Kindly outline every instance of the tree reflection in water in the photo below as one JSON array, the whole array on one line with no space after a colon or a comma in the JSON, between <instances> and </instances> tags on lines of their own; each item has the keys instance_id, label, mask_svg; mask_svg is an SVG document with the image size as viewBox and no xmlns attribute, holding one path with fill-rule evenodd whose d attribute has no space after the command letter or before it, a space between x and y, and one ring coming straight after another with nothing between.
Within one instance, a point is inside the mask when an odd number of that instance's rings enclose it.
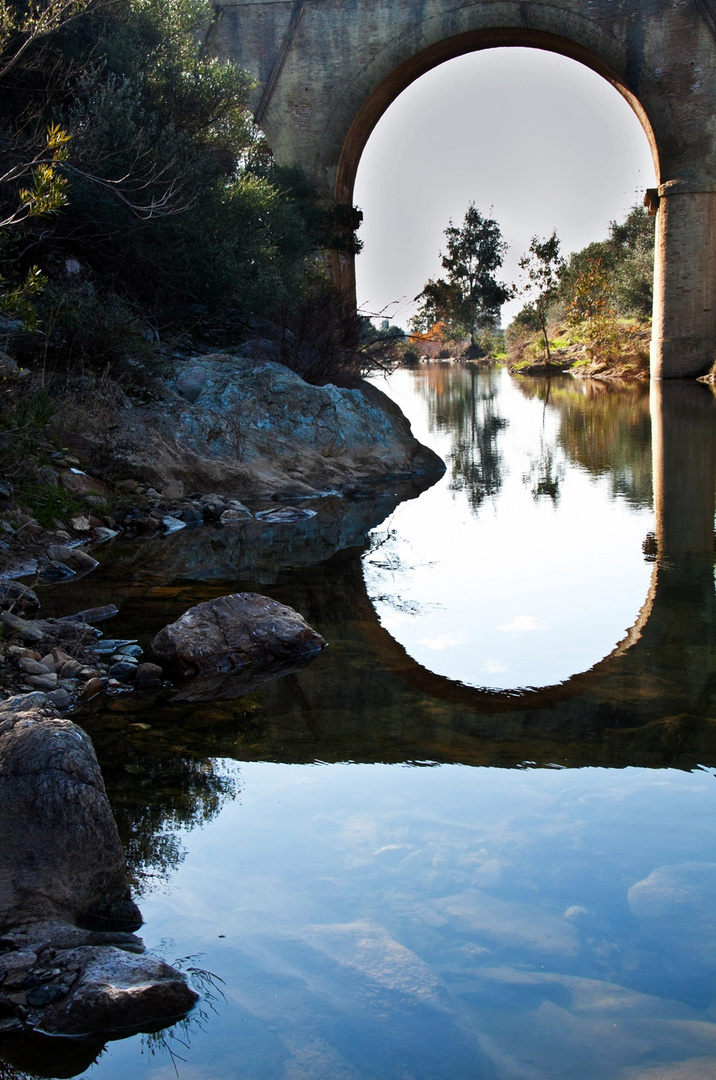
<instances>
[{"instance_id":1,"label":"tree reflection in water","mask_svg":"<svg viewBox=\"0 0 716 1080\"><path fill-rule=\"evenodd\" d=\"M508 426L508 421L496 411L497 392L495 371L488 368L480 369L471 364L456 371L451 365L433 365L424 378L417 382L418 391L427 403L429 424L432 430L451 435L452 444L448 462L451 474L450 489L456 492L465 491L471 508L476 511L487 500L498 494L502 486L503 456L498 443L499 434Z\"/></svg>"},{"instance_id":2,"label":"tree reflection in water","mask_svg":"<svg viewBox=\"0 0 716 1080\"><path fill-rule=\"evenodd\" d=\"M174 724L159 725L146 723L147 713L133 711L139 703L119 698L84 715L80 721L101 751L103 776L124 848L134 893L141 896L166 883L183 860L185 853L178 834L190 831L213 819L227 801L234 800L240 792L238 767L220 757L211 757L210 724L206 724L201 753L194 753ZM236 711L250 731L256 727L256 707L250 697ZM189 720L192 712L185 708L169 713L182 729ZM155 720L156 706L150 719Z\"/></svg>"},{"instance_id":3,"label":"tree reflection in water","mask_svg":"<svg viewBox=\"0 0 716 1080\"><path fill-rule=\"evenodd\" d=\"M651 430L648 386L642 383L581 380L566 376L549 380L524 377L514 379L513 383L526 397L544 400L546 410L559 417L557 443L573 463L580 465L595 477L607 476L610 480L613 495L622 495L636 508L650 508L653 500L652 479ZM546 468L536 474L547 476ZM528 487L534 482L530 474Z\"/></svg>"}]
</instances>

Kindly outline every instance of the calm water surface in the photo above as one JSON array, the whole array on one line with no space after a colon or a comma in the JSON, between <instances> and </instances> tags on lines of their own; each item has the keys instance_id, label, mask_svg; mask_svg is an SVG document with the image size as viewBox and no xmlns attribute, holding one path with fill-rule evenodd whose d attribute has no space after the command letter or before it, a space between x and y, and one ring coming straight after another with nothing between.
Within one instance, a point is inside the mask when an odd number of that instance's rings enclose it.
<instances>
[{"instance_id":1,"label":"calm water surface","mask_svg":"<svg viewBox=\"0 0 716 1080\"><path fill-rule=\"evenodd\" d=\"M73 589L46 590L46 613L114 600L122 607L111 633L135 633L144 641L194 602L240 588L258 589L301 610L332 646L310 666L240 700L149 705L128 696L98 706L80 719L92 734L140 893L147 946L222 979L181 1029L110 1043L93 1065L94 1049L13 1052L14 1067L27 1075L200 1080L562 1080L705 1080L716 1075L716 610L714 598L714 397L701 386L620 387L561 380L546 384L463 367L429 365L396 374L388 390L448 465L444 479L425 491L406 485L377 499L320 501L312 521L280 529L255 522L233 531L207 529L107 550L101 569Z\"/></svg>"}]
</instances>

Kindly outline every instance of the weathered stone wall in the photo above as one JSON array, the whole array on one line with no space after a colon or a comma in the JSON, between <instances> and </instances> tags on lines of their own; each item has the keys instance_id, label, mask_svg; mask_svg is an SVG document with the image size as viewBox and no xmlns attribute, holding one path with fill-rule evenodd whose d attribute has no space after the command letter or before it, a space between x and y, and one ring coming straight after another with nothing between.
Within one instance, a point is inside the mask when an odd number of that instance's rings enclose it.
<instances>
[{"instance_id":1,"label":"weathered stone wall","mask_svg":"<svg viewBox=\"0 0 716 1080\"><path fill-rule=\"evenodd\" d=\"M219 56L233 58L256 78L253 106L279 161L300 163L326 195L350 204L358 161L377 119L405 87L432 67L457 55L485 48L514 45L536 47L568 55L597 71L625 96L643 123L655 160L661 195L651 373L657 377L697 374L716 359L716 21L710 0L560 0L560 4L526 0L479 0L457 4L450 0L235 0L219 4L207 36L207 49ZM345 260L335 269L347 288L351 288L352 262Z\"/></svg>"}]
</instances>

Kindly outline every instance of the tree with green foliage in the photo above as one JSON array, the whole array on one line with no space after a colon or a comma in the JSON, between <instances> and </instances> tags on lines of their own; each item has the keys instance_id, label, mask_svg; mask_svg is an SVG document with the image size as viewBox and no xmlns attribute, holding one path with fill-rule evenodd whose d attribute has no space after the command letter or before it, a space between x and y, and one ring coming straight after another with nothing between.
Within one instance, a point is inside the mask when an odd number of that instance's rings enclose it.
<instances>
[{"instance_id":1,"label":"tree with green foliage","mask_svg":"<svg viewBox=\"0 0 716 1080\"><path fill-rule=\"evenodd\" d=\"M571 255L563 273L559 294L565 305L569 305L574 294L576 280L588 270L591 263L598 261L607 284L612 305L619 316L644 320L650 318L653 304L653 275L655 232L655 218L649 215L641 205L633 206L622 223L610 222L608 239L593 243Z\"/></svg>"},{"instance_id":2,"label":"tree with green foliage","mask_svg":"<svg viewBox=\"0 0 716 1080\"><path fill-rule=\"evenodd\" d=\"M554 299L566 261L560 256L560 241L555 230L550 236L542 240L537 236L533 236L528 252L519 260L519 266L526 276L526 283L521 291L529 298L525 309L534 314L542 331L546 361L549 362L551 357L547 326L549 308Z\"/></svg>"},{"instance_id":3,"label":"tree with green foliage","mask_svg":"<svg viewBox=\"0 0 716 1080\"><path fill-rule=\"evenodd\" d=\"M495 326L502 306L511 297L511 289L496 280L495 273L502 265L506 248L498 223L492 218L483 217L474 203L469 203L462 225L456 227L451 220L444 234L446 238L446 252L441 254L441 262L446 274L445 278L430 279L416 299L420 306L412 324L413 329L420 332L428 331L435 323L444 323L452 338L469 335L471 348L475 348L477 332Z\"/></svg>"},{"instance_id":4,"label":"tree with green foliage","mask_svg":"<svg viewBox=\"0 0 716 1080\"><path fill-rule=\"evenodd\" d=\"M52 122L71 137L61 167L52 166L64 185L64 204L50 221L26 215L16 228L0 233L0 275L11 289L19 287L32 267L40 267L50 281L37 302L51 351L88 362L102 355L102 337L109 344L105 360L124 350L118 331L126 327L130 350L142 336L147 322L161 333L178 333L202 311L236 310L274 317L320 273L310 273L314 251L330 241L331 215L320 207L313 188L298 170L277 166L246 105L251 79L234 65L204 56L200 36L212 11L206 0L89 0L71 5L63 0L51 0L72 11L73 17L29 38L16 64L3 67L0 36L0 175L33 158L26 150ZM20 187L31 188L18 177L0 189L0 217L16 212Z\"/></svg>"},{"instance_id":5,"label":"tree with green foliage","mask_svg":"<svg viewBox=\"0 0 716 1080\"><path fill-rule=\"evenodd\" d=\"M624 327L619 324L617 314L611 302L609 277L600 259L591 259L574 282L572 299L567 314L569 324L584 343L592 360L600 362L610 362L616 359L625 348L627 333Z\"/></svg>"}]
</instances>

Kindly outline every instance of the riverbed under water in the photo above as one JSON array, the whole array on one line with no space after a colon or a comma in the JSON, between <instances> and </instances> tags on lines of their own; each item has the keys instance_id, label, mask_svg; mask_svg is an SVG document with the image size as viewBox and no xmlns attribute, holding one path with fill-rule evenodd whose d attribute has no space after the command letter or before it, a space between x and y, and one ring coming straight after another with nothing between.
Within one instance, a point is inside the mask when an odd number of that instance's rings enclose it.
<instances>
[{"instance_id":1,"label":"riverbed under water","mask_svg":"<svg viewBox=\"0 0 716 1080\"><path fill-rule=\"evenodd\" d=\"M100 569L76 585L44 590L45 615L116 601L121 611L106 633L139 637L141 644L192 604L226 592L255 589L297 608L331 644L309 667L238 700L149 704L129 694L95 704L76 717L93 738L137 885L146 944L166 959L194 969L206 996L186 1025L110 1043L92 1065L97 1047L12 1052L8 1075L87 1076L104 1080L416 1080L705 1080L716 1075L716 611L714 588L715 397L705 386L616 386L566 378L533 381L471 366L432 364L396 373L386 388L411 419L416 435L445 458L447 474L433 486L403 485L372 499L315 501L316 518L290 526L251 522L233 530L207 528L105 549Z\"/></svg>"}]
</instances>

